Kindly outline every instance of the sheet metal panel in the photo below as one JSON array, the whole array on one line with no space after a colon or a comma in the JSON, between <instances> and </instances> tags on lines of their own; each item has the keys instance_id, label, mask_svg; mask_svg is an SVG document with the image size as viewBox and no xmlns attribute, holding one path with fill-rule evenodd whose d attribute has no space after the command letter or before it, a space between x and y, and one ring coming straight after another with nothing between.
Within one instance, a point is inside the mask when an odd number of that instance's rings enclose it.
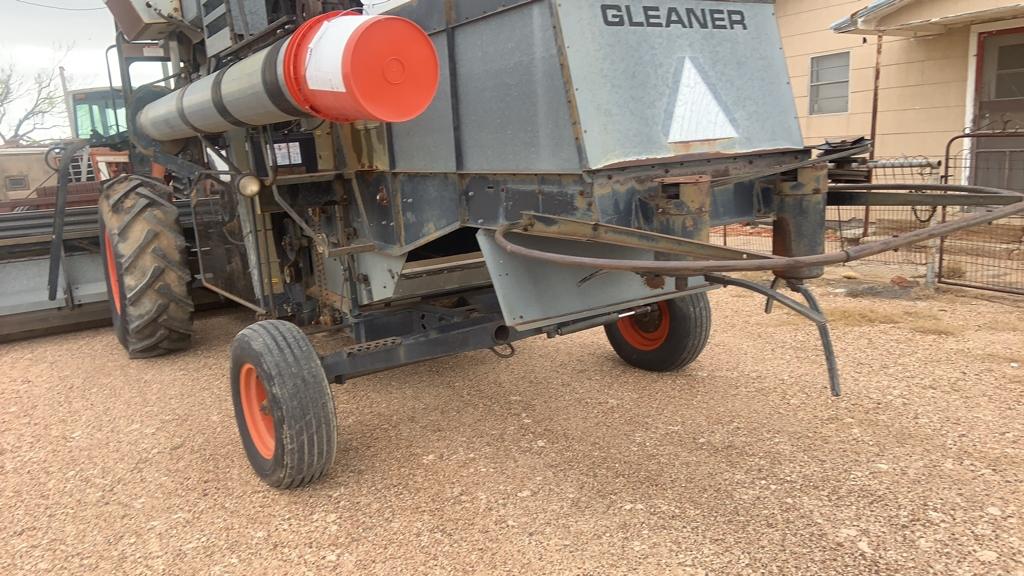
<instances>
[{"instance_id":1,"label":"sheet metal panel","mask_svg":"<svg viewBox=\"0 0 1024 576\"><path fill-rule=\"evenodd\" d=\"M454 175L441 175L405 174L395 178L400 204L402 239L406 246L416 246L433 240L458 227L460 222L460 204L457 181Z\"/></svg>"},{"instance_id":2,"label":"sheet metal panel","mask_svg":"<svg viewBox=\"0 0 1024 576\"><path fill-rule=\"evenodd\" d=\"M558 2L557 7L588 159L593 168L633 161L678 156L727 154L795 148L803 145L773 3L678 0L650 0L642 3L631 0L608 3L573 1Z\"/></svg>"},{"instance_id":3,"label":"sheet metal panel","mask_svg":"<svg viewBox=\"0 0 1024 576\"><path fill-rule=\"evenodd\" d=\"M465 170L481 172L579 172L580 166L562 72L559 65L556 38L548 2L535 1L462 24L454 29L458 103L459 135Z\"/></svg>"},{"instance_id":4,"label":"sheet metal panel","mask_svg":"<svg viewBox=\"0 0 1024 576\"><path fill-rule=\"evenodd\" d=\"M595 271L582 268L561 266L508 253L495 244L492 231L481 230L476 234L507 324L520 331L597 315L665 299L676 293L673 282L667 282L663 288L652 288L638 275L626 272L610 272L598 275L581 282ZM514 242L532 248L589 257L653 260L653 252L605 244L592 243L519 235L513 235ZM687 279L689 288L706 284L701 276Z\"/></svg>"},{"instance_id":5,"label":"sheet metal panel","mask_svg":"<svg viewBox=\"0 0 1024 576\"><path fill-rule=\"evenodd\" d=\"M107 301L103 261L99 254L86 253L65 255L58 282L59 287L57 301L48 301L47 291L49 258L43 258L12 261L0 263L0 316L61 308L65 307L69 300L64 287L69 283L72 291L71 301L76 305Z\"/></svg>"},{"instance_id":6,"label":"sheet metal panel","mask_svg":"<svg viewBox=\"0 0 1024 576\"><path fill-rule=\"evenodd\" d=\"M428 35L447 28L446 4L450 0L383 0L374 2L367 2L364 6L364 12L368 14L386 14L406 18L416 22Z\"/></svg>"},{"instance_id":7,"label":"sheet metal panel","mask_svg":"<svg viewBox=\"0 0 1024 576\"><path fill-rule=\"evenodd\" d=\"M400 171L443 172L452 173L456 171L455 141L447 37L444 31L431 36L439 58L440 70L440 77L438 89L432 102L425 112L415 119L407 122L391 124L391 135L395 161L395 170Z\"/></svg>"}]
</instances>

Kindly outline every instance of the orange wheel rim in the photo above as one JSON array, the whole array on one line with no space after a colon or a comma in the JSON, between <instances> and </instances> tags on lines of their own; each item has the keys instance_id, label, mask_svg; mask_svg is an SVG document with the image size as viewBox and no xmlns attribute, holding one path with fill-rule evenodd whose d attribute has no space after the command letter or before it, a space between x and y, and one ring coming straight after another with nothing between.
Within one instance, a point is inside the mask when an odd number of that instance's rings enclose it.
<instances>
[{"instance_id":1,"label":"orange wheel rim","mask_svg":"<svg viewBox=\"0 0 1024 576\"><path fill-rule=\"evenodd\" d=\"M104 231L104 237L106 270L111 290L111 296L116 311L120 316L121 312L121 291L118 273L110 235L108 231Z\"/></svg>"},{"instance_id":2,"label":"orange wheel rim","mask_svg":"<svg viewBox=\"0 0 1024 576\"><path fill-rule=\"evenodd\" d=\"M265 388L255 367L248 363L242 366L239 376L240 386L240 394L243 413L249 435L255 447L262 457L268 460L272 458L275 450L275 435L274 422Z\"/></svg>"},{"instance_id":3,"label":"orange wheel rim","mask_svg":"<svg viewBox=\"0 0 1024 576\"><path fill-rule=\"evenodd\" d=\"M635 314L621 319L616 323L621 334L627 343L634 348L644 351L651 351L660 347L668 338L670 325L668 304L664 302L659 302L654 310L643 314Z\"/></svg>"}]
</instances>

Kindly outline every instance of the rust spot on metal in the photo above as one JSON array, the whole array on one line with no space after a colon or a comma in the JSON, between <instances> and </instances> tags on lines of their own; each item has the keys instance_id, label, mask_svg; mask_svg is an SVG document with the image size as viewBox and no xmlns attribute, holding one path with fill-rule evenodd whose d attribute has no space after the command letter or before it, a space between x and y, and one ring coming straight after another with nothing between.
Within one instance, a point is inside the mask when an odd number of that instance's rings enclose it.
<instances>
[{"instance_id":1,"label":"rust spot on metal","mask_svg":"<svg viewBox=\"0 0 1024 576\"><path fill-rule=\"evenodd\" d=\"M759 155L769 155L781 152L790 152L799 153L801 149L787 148L768 149L752 151L706 152L692 151L687 145L673 146L673 151L678 153L670 156L642 158L618 161L596 167L600 169L615 169L694 160L743 157L748 154L752 156Z\"/></svg>"},{"instance_id":2,"label":"rust spot on metal","mask_svg":"<svg viewBox=\"0 0 1024 576\"><path fill-rule=\"evenodd\" d=\"M644 284L649 288L657 290L665 288L666 282L665 277L657 274L644 274L642 277Z\"/></svg>"},{"instance_id":3,"label":"rust spot on metal","mask_svg":"<svg viewBox=\"0 0 1024 576\"><path fill-rule=\"evenodd\" d=\"M704 174L699 175L691 175L670 177L654 179L663 185L668 184L697 184L706 182L710 182L712 176Z\"/></svg>"}]
</instances>

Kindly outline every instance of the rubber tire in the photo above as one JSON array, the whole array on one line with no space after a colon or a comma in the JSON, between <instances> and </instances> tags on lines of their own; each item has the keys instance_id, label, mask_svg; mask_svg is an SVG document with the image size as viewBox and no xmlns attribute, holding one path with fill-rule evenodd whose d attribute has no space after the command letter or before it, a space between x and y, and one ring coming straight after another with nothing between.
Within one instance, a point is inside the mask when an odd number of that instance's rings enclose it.
<instances>
[{"instance_id":1,"label":"rubber tire","mask_svg":"<svg viewBox=\"0 0 1024 576\"><path fill-rule=\"evenodd\" d=\"M244 449L254 471L266 483L275 488L288 489L299 488L320 479L333 464L336 452L337 424L333 397L318 355L306 335L294 324L278 320L269 320L256 323L242 330L234 339L231 349L231 388L236 420ZM263 384L274 423L275 442L273 456L268 459L261 455L254 444L247 426L241 400L240 371L247 364L253 364Z\"/></svg>"},{"instance_id":2,"label":"rubber tire","mask_svg":"<svg viewBox=\"0 0 1024 576\"><path fill-rule=\"evenodd\" d=\"M101 254L106 255L108 232L115 268L113 272L105 265L105 275L112 319L117 338L131 358L154 357L189 348L191 343L193 303L189 290L192 275L188 265L185 240L178 218L178 210L169 200L170 192L162 183L136 176L122 176L105 184L99 201ZM117 275L117 295L111 280L112 273ZM115 298L121 303L121 311L116 307Z\"/></svg>"},{"instance_id":3,"label":"rubber tire","mask_svg":"<svg viewBox=\"0 0 1024 576\"><path fill-rule=\"evenodd\" d=\"M706 293L702 292L666 301L669 314L669 331L663 343L653 350L641 350L628 343L619 328L618 323L609 324L605 326L606 335L612 347L622 360L635 367L652 372L668 372L681 369L695 361L703 351L709 339L711 328L711 316L710 303Z\"/></svg>"}]
</instances>

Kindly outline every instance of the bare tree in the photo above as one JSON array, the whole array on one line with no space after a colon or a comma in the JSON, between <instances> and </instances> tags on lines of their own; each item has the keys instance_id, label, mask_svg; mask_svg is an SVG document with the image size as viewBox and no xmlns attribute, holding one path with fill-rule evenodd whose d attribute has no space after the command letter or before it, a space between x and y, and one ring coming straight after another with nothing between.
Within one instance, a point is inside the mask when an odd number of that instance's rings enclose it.
<instances>
[{"instance_id":1,"label":"bare tree","mask_svg":"<svg viewBox=\"0 0 1024 576\"><path fill-rule=\"evenodd\" d=\"M21 145L37 143L39 141L32 135L68 125L62 115L65 111L63 92L60 80L58 65L47 71L41 71L30 79L20 73L12 63L0 68L0 145Z\"/></svg>"}]
</instances>

